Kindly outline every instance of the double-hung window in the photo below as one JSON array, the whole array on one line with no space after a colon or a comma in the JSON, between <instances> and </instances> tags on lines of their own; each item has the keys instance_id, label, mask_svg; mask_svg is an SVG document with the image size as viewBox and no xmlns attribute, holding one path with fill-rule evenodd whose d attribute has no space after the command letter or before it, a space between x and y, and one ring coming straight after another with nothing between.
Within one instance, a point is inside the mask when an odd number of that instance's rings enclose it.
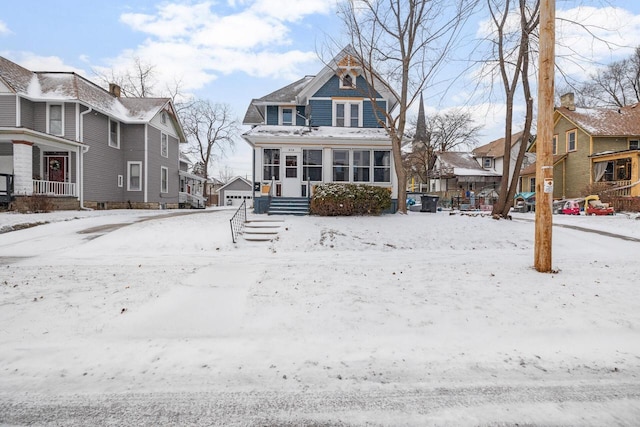
<instances>
[{"instance_id":1,"label":"double-hung window","mask_svg":"<svg viewBox=\"0 0 640 427\"><path fill-rule=\"evenodd\" d=\"M391 182L391 152L387 150L373 152L374 162L374 182L382 182L386 183Z\"/></svg>"},{"instance_id":2,"label":"double-hung window","mask_svg":"<svg viewBox=\"0 0 640 427\"><path fill-rule=\"evenodd\" d=\"M557 148L558 135L554 135L552 141L552 154L554 155L558 155Z\"/></svg>"},{"instance_id":3,"label":"double-hung window","mask_svg":"<svg viewBox=\"0 0 640 427\"><path fill-rule=\"evenodd\" d=\"M359 102L336 101L333 105L333 113L334 119L332 124L336 127L361 127L362 120L361 116L362 110L362 103L358 101Z\"/></svg>"},{"instance_id":4,"label":"double-hung window","mask_svg":"<svg viewBox=\"0 0 640 427\"><path fill-rule=\"evenodd\" d=\"M483 168L486 169L490 169L492 166L492 158L490 157L483 157Z\"/></svg>"},{"instance_id":5,"label":"double-hung window","mask_svg":"<svg viewBox=\"0 0 640 427\"><path fill-rule=\"evenodd\" d=\"M109 146L115 148L119 148L120 144L119 122L109 119Z\"/></svg>"},{"instance_id":6,"label":"double-hung window","mask_svg":"<svg viewBox=\"0 0 640 427\"><path fill-rule=\"evenodd\" d=\"M370 182L371 150L353 150L353 182Z\"/></svg>"},{"instance_id":7,"label":"double-hung window","mask_svg":"<svg viewBox=\"0 0 640 427\"><path fill-rule=\"evenodd\" d=\"M303 181L322 181L322 150L318 149L304 149L303 152Z\"/></svg>"},{"instance_id":8,"label":"double-hung window","mask_svg":"<svg viewBox=\"0 0 640 427\"><path fill-rule=\"evenodd\" d=\"M161 153L162 157L168 158L168 135L164 133L161 133Z\"/></svg>"},{"instance_id":9,"label":"double-hung window","mask_svg":"<svg viewBox=\"0 0 640 427\"><path fill-rule=\"evenodd\" d=\"M168 193L168 168L166 167L161 167L161 193Z\"/></svg>"},{"instance_id":10,"label":"double-hung window","mask_svg":"<svg viewBox=\"0 0 640 427\"><path fill-rule=\"evenodd\" d=\"M282 107L281 110L281 125L290 126L294 125L295 123L295 111L293 107Z\"/></svg>"},{"instance_id":11,"label":"double-hung window","mask_svg":"<svg viewBox=\"0 0 640 427\"><path fill-rule=\"evenodd\" d=\"M577 137L577 133L576 129L571 131L567 132L567 152L576 151L577 149L577 140L576 142Z\"/></svg>"},{"instance_id":12,"label":"double-hung window","mask_svg":"<svg viewBox=\"0 0 640 427\"><path fill-rule=\"evenodd\" d=\"M629 149L632 150L636 150L640 149L640 141L637 139L632 139L634 140L629 140Z\"/></svg>"},{"instance_id":13,"label":"double-hung window","mask_svg":"<svg viewBox=\"0 0 640 427\"><path fill-rule=\"evenodd\" d=\"M141 181L142 175L142 162L136 161L128 161L128 167L127 190L130 191L141 191L142 189Z\"/></svg>"},{"instance_id":14,"label":"double-hung window","mask_svg":"<svg viewBox=\"0 0 640 427\"><path fill-rule=\"evenodd\" d=\"M53 135L62 136L63 134L63 105L59 104L51 104L48 108L48 133Z\"/></svg>"},{"instance_id":15,"label":"double-hung window","mask_svg":"<svg viewBox=\"0 0 640 427\"><path fill-rule=\"evenodd\" d=\"M333 173L333 182L349 182L349 150L333 150L333 167L332 165Z\"/></svg>"},{"instance_id":16,"label":"double-hung window","mask_svg":"<svg viewBox=\"0 0 640 427\"><path fill-rule=\"evenodd\" d=\"M263 180L271 180L273 177L276 181L280 179L280 149L263 149Z\"/></svg>"}]
</instances>

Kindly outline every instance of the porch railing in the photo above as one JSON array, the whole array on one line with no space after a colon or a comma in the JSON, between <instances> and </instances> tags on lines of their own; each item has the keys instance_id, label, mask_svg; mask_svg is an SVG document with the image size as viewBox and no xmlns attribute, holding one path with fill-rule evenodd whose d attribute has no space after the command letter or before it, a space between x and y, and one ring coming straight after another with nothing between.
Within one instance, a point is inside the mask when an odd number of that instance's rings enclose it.
<instances>
[{"instance_id":1,"label":"porch railing","mask_svg":"<svg viewBox=\"0 0 640 427\"><path fill-rule=\"evenodd\" d=\"M39 180L33 180L33 193L39 195L64 196L77 196L76 189L76 183L66 182L62 182Z\"/></svg>"},{"instance_id":2,"label":"porch railing","mask_svg":"<svg viewBox=\"0 0 640 427\"><path fill-rule=\"evenodd\" d=\"M195 208L205 208L207 199L203 196L191 193L179 192L179 203L185 204L189 204L191 206Z\"/></svg>"},{"instance_id":3,"label":"porch railing","mask_svg":"<svg viewBox=\"0 0 640 427\"><path fill-rule=\"evenodd\" d=\"M0 203L8 203L11 201L13 190L13 175L9 174L0 174Z\"/></svg>"},{"instance_id":4,"label":"porch railing","mask_svg":"<svg viewBox=\"0 0 640 427\"><path fill-rule=\"evenodd\" d=\"M631 192L631 188L635 184L632 184L631 180L621 180L619 181L603 181L597 182L593 184L593 189L597 192L603 192L609 195L614 196L630 196Z\"/></svg>"},{"instance_id":5,"label":"porch railing","mask_svg":"<svg viewBox=\"0 0 640 427\"><path fill-rule=\"evenodd\" d=\"M230 223L233 243L237 242L239 234L241 233L245 225L247 216L246 211L246 200L243 200L242 204L240 205L238 209L230 220Z\"/></svg>"}]
</instances>

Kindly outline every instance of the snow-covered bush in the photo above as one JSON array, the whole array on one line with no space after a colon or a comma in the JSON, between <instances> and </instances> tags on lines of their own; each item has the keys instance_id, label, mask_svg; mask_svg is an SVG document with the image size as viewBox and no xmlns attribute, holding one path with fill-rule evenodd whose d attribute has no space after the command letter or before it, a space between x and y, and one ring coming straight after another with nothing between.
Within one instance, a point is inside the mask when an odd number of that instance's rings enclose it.
<instances>
[{"instance_id":1,"label":"snow-covered bush","mask_svg":"<svg viewBox=\"0 0 640 427\"><path fill-rule=\"evenodd\" d=\"M388 188L359 184L346 184L330 183L316 186L311 202L310 209L311 214L323 216L378 215L391 207L391 196L390 189Z\"/></svg>"}]
</instances>

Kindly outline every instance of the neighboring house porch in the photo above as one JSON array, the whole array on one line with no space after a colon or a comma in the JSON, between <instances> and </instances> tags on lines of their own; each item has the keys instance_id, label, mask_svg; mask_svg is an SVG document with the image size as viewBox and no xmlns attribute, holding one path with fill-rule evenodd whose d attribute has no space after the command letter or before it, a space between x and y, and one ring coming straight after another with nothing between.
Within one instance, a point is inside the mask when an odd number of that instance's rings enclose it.
<instances>
[{"instance_id":1,"label":"neighboring house porch","mask_svg":"<svg viewBox=\"0 0 640 427\"><path fill-rule=\"evenodd\" d=\"M603 191L613 196L629 196L636 197L640 196L640 150L626 150L621 152L593 154L592 158L593 188L598 193Z\"/></svg>"}]
</instances>

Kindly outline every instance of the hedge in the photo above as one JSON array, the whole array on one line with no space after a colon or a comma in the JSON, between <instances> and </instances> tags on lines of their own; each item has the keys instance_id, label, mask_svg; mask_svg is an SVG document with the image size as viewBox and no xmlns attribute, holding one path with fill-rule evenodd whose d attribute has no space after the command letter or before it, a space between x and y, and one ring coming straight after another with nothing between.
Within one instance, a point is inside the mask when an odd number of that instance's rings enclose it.
<instances>
[{"instance_id":1,"label":"hedge","mask_svg":"<svg viewBox=\"0 0 640 427\"><path fill-rule=\"evenodd\" d=\"M330 183L315 186L310 208L310 213L314 215L327 216L377 215L391 207L391 193L389 188L358 184L346 184Z\"/></svg>"}]
</instances>

